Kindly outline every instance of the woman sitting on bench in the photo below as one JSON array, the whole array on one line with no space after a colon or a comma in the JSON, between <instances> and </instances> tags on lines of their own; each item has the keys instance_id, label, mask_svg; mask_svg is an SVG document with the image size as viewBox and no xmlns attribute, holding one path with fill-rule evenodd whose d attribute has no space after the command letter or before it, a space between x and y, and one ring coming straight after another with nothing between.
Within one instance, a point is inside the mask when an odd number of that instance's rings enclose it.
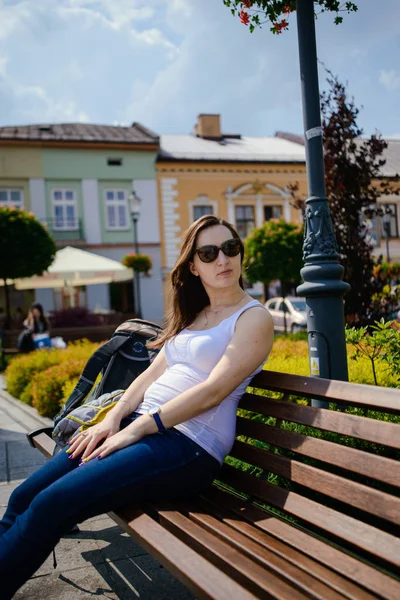
<instances>
[{"instance_id":1,"label":"woman sitting on bench","mask_svg":"<svg viewBox=\"0 0 400 600\"><path fill-rule=\"evenodd\" d=\"M0 575L2 600L10 599L18 588L35 573L60 539L74 525L91 517L137 503L155 500L173 500L200 493L212 483L234 442L237 405L252 377L262 369L273 342L273 323L268 311L244 291L241 274L244 247L237 233L230 224L214 216L206 215L194 222L185 235L180 255L171 274L172 292L172 307L164 334L157 344L163 347L154 361L129 387L121 399L102 422L75 436L67 450L60 452L13 491L5 514L0 524Z\"/></svg>"}]
</instances>

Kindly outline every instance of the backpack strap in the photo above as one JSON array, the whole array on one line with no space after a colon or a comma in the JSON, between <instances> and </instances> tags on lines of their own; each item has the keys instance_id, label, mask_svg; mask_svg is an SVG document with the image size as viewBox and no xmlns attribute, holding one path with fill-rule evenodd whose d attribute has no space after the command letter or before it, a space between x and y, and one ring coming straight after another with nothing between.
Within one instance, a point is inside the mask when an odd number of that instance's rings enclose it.
<instances>
[{"instance_id":1,"label":"backpack strap","mask_svg":"<svg viewBox=\"0 0 400 600\"><path fill-rule=\"evenodd\" d=\"M77 383L70 395L67 401L62 407L60 411L54 418L55 425L80 403L86 396L89 392L102 369L116 352L126 343L129 338L129 334L124 334L122 332L113 336L109 341L104 344L89 358Z\"/></svg>"}]
</instances>

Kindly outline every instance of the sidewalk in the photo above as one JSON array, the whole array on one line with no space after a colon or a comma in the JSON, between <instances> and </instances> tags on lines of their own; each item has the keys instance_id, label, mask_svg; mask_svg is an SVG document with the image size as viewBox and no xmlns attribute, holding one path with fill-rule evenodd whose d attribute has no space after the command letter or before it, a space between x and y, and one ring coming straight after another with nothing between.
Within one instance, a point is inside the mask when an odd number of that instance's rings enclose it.
<instances>
[{"instance_id":1,"label":"sidewalk","mask_svg":"<svg viewBox=\"0 0 400 600\"><path fill-rule=\"evenodd\" d=\"M125 533L105 514L81 523L79 533L63 537L56 548L57 568L53 569L53 560L50 556L39 570L21 589L13 598L19 600L77 600L95 597L117 600L194 600L193 595L177 581L148 554ZM10 396L4 389L4 378L0 374L0 517L4 513L9 496L14 488L42 464L46 461L39 452L29 446L25 434L33 429L52 424L50 420L40 417L35 410Z\"/></svg>"}]
</instances>

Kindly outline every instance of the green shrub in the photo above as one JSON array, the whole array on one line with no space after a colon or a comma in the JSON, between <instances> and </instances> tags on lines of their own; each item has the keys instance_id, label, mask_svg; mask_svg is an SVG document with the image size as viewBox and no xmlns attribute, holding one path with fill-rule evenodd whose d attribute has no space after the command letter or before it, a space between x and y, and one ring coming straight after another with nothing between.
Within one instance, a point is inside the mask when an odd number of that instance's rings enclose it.
<instances>
[{"instance_id":1,"label":"green shrub","mask_svg":"<svg viewBox=\"0 0 400 600\"><path fill-rule=\"evenodd\" d=\"M58 413L63 403L63 390L65 385L73 379L75 384L85 365L85 360L76 360L64 361L60 364L50 367L44 371L36 374L32 380L31 386L32 404L41 415L52 418Z\"/></svg>"},{"instance_id":2,"label":"green shrub","mask_svg":"<svg viewBox=\"0 0 400 600\"><path fill-rule=\"evenodd\" d=\"M307 341L292 341L289 336L278 336L275 341L269 358L265 366L266 370L289 373L306 376L310 374L308 351ZM371 362L368 358L360 356L355 361L353 358L356 351L352 346L348 345L347 350L349 373L349 382L374 385L374 377ZM383 359L377 359L375 365L376 374L379 384L386 387L398 387L399 383L396 375L390 373Z\"/></svg>"},{"instance_id":3,"label":"green shrub","mask_svg":"<svg viewBox=\"0 0 400 600\"><path fill-rule=\"evenodd\" d=\"M32 382L37 373L43 372L50 367L57 365L67 364L71 361L83 361L83 366L93 352L98 348L99 344L84 339L69 343L67 349L49 349L37 350L28 354L23 354L12 359L5 372L7 390L15 397L31 405L33 400L32 391Z\"/></svg>"},{"instance_id":4,"label":"green shrub","mask_svg":"<svg viewBox=\"0 0 400 600\"><path fill-rule=\"evenodd\" d=\"M62 387L62 403L60 404L64 404L67 399L68 399L74 388L77 382L76 379L72 379L65 382Z\"/></svg>"},{"instance_id":5,"label":"green shrub","mask_svg":"<svg viewBox=\"0 0 400 600\"><path fill-rule=\"evenodd\" d=\"M62 350L44 349L32 352L28 354L23 354L12 359L5 372L7 391L12 395L30 404L29 395L22 397L25 388L27 387L35 373L42 371L53 365L60 363L62 359Z\"/></svg>"}]
</instances>

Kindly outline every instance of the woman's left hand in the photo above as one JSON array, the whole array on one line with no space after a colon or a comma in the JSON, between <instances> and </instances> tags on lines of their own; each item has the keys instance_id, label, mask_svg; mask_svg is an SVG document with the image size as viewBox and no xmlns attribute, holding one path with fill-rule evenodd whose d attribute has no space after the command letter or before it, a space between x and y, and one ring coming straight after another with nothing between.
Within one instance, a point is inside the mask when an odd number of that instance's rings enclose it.
<instances>
[{"instance_id":1,"label":"woman's left hand","mask_svg":"<svg viewBox=\"0 0 400 600\"><path fill-rule=\"evenodd\" d=\"M133 424L120 431L109 438L105 439L103 443L90 454L82 460L82 465L95 458L101 459L117 450L124 448L137 442L144 436L140 434L139 428L134 428Z\"/></svg>"}]
</instances>

